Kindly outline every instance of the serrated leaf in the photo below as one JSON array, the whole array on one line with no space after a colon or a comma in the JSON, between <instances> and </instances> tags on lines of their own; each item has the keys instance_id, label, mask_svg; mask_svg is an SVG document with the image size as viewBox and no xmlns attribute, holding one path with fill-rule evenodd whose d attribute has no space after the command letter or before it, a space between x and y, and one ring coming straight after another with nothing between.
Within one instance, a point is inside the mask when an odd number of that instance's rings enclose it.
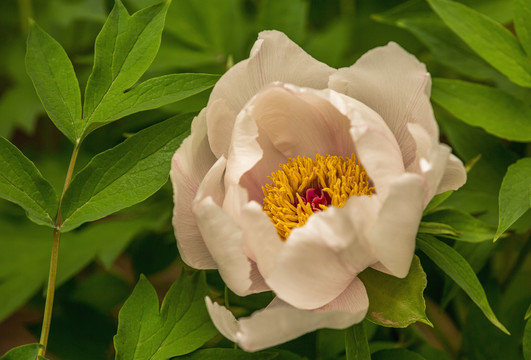
<instances>
[{"instance_id":1,"label":"serrated leaf","mask_svg":"<svg viewBox=\"0 0 531 360\"><path fill-rule=\"evenodd\" d=\"M409 350L405 349L392 349L390 350L385 350L379 351L374 354L372 358L374 360L427 360L419 354Z\"/></svg>"},{"instance_id":2,"label":"serrated leaf","mask_svg":"<svg viewBox=\"0 0 531 360\"><path fill-rule=\"evenodd\" d=\"M175 356L185 355L199 348L207 341L214 337L217 332L211 321L207 312L204 300L208 293L204 273L197 273L190 279L184 272L171 287L166 295L159 313L159 302L155 290L146 278L142 275L133 292L122 308L119 314L118 332L114 339L114 343L116 351L116 360L165 360Z\"/></svg>"},{"instance_id":3,"label":"serrated leaf","mask_svg":"<svg viewBox=\"0 0 531 360\"><path fill-rule=\"evenodd\" d=\"M350 327L344 330L345 338L345 346L346 360L371 360L371 354L367 337L364 327L364 323L362 322Z\"/></svg>"},{"instance_id":4,"label":"serrated leaf","mask_svg":"<svg viewBox=\"0 0 531 360\"><path fill-rule=\"evenodd\" d=\"M439 79L434 79L432 90L432 99L455 116L469 125L481 127L493 135L510 140L526 142L531 140L531 108L524 102L498 89L486 86L459 80Z\"/></svg>"},{"instance_id":5,"label":"serrated leaf","mask_svg":"<svg viewBox=\"0 0 531 360\"><path fill-rule=\"evenodd\" d=\"M81 116L81 98L79 85L71 62L61 45L31 20L27 43L26 62L26 70L33 82L36 91L48 115L58 129L74 144L80 139L83 126Z\"/></svg>"},{"instance_id":6,"label":"serrated leaf","mask_svg":"<svg viewBox=\"0 0 531 360\"><path fill-rule=\"evenodd\" d=\"M424 253L442 270L463 289L472 300L480 309L491 323L497 327L506 334L511 335L503 324L499 321L489 305L485 292L482 286L473 270L466 260L455 250L451 247L429 235L420 235L417 239L417 244L420 250Z\"/></svg>"},{"instance_id":7,"label":"serrated leaf","mask_svg":"<svg viewBox=\"0 0 531 360\"><path fill-rule=\"evenodd\" d=\"M0 136L0 197L15 203L24 209L29 219L38 224L51 227L55 227L54 220L57 210L58 203L57 196L54 189L43 177L39 171L35 166L19 149L4 138Z\"/></svg>"},{"instance_id":8,"label":"serrated leaf","mask_svg":"<svg viewBox=\"0 0 531 360\"><path fill-rule=\"evenodd\" d=\"M531 3L527 0L515 0L514 5L514 25L516 33L519 39L522 46L529 57L531 57Z\"/></svg>"},{"instance_id":9,"label":"serrated leaf","mask_svg":"<svg viewBox=\"0 0 531 360\"><path fill-rule=\"evenodd\" d=\"M515 37L505 28L501 24L482 14L464 5L457 2L446 0L427 0L433 9L452 30L479 55L494 67L509 78L513 82L521 86L531 87L531 61L526 56Z\"/></svg>"},{"instance_id":10,"label":"serrated leaf","mask_svg":"<svg viewBox=\"0 0 531 360\"><path fill-rule=\"evenodd\" d=\"M499 223L494 240L495 240L517 220L530 208L531 184L531 158L522 158L509 167L502 183L499 194Z\"/></svg>"},{"instance_id":11,"label":"serrated leaf","mask_svg":"<svg viewBox=\"0 0 531 360\"><path fill-rule=\"evenodd\" d=\"M86 222L98 219L135 204L144 200L157 191L168 179L170 167L170 159L182 141L189 133L191 118L190 114L174 117L143 130L132 136L117 146L94 157L89 164L75 176L64 196L62 210L63 219L61 231L66 232Z\"/></svg>"},{"instance_id":12,"label":"serrated leaf","mask_svg":"<svg viewBox=\"0 0 531 360\"><path fill-rule=\"evenodd\" d=\"M103 124L108 123L137 112L153 109L184 99L213 87L219 78L217 75L203 74L186 74L171 74L147 80L136 86L129 91L125 92L109 93L98 109L99 112L91 118L91 122Z\"/></svg>"},{"instance_id":13,"label":"serrated leaf","mask_svg":"<svg viewBox=\"0 0 531 360\"><path fill-rule=\"evenodd\" d=\"M367 291L369 299L369 307L367 315L367 319L376 324L382 326L403 328L417 321L431 325L425 314L425 304L423 292L427 284L426 275L423 270L419 258L414 256L409 272L406 278L402 279L389 275L380 272L369 268L362 272L359 277L363 282Z\"/></svg>"},{"instance_id":14,"label":"serrated leaf","mask_svg":"<svg viewBox=\"0 0 531 360\"><path fill-rule=\"evenodd\" d=\"M274 352L264 352L250 353L240 350L235 349L219 348L212 348L210 349L201 349L187 355L182 356L177 359L182 360L271 360L277 358L278 353Z\"/></svg>"},{"instance_id":15,"label":"serrated leaf","mask_svg":"<svg viewBox=\"0 0 531 360\"><path fill-rule=\"evenodd\" d=\"M95 45L94 66L86 87L83 112L85 120L85 136L91 131L103 124L107 116L104 112L105 104L110 101L116 105L118 100L117 96L129 89L137 82L152 62L159 48L163 26L169 2L160 3L141 10L130 16L120 0L116 0L115 5L97 38ZM112 105L107 104L107 108Z\"/></svg>"},{"instance_id":16,"label":"serrated leaf","mask_svg":"<svg viewBox=\"0 0 531 360\"><path fill-rule=\"evenodd\" d=\"M444 209L427 215L423 219L423 221L441 223L446 224L459 233L455 234L446 234L442 233L439 235L446 236L451 235L451 238L456 240L475 243L491 240L493 238L495 231L492 227L467 213L454 209ZM439 234L431 233L435 235Z\"/></svg>"},{"instance_id":17,"label":"serrated leaf","mask_svg":"<svg viewBox=\"0 0 531 360\"><path fill-rule=\"evenodd\" d=\"M29 344L27 345L20 346L11 350L1 357L0 356L0 360L35 360L36 357L39 350L42 346L39 344Z\"/></svg>"}]
</instances>

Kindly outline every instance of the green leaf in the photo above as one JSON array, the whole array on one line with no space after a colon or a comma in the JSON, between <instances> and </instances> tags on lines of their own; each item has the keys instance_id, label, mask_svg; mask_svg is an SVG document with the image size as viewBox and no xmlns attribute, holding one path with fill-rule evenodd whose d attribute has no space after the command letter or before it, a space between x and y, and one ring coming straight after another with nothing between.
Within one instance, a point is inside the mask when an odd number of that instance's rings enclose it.
<instances>
[{"instance_id":1,"label":"green leaf","mask_svg":"<svg viewBox=\"0 0 531 360\"><path fill-rule=\"evenodd\" d=\"M89 164L74 177L63 199L62 215L64 220L61 227L62 232L69 231L86 222L98 219L135 204L144 200L157 191L168 179L170 167L170 159L182 141L189 133L191 115L183 115L174 117L143 130L132 136L117 146L94 157Z\"/></svg>"},{"instance_id":2,"label":"green leaf","mask_svg":"<svg viewBox=\"0 0 531 360\"><path fill-rule=\"evenodd\" d=\"M220 76L207 74L171 74L147 80L130 90L130 91L107 95L107 100L101 104L98 114L104 117L92 116L91 121L98 123L106 123L111 122L137 112L153 109L184 99L206 90L214 86Z\"/></svg>"},{"instance_id":3,"label":"green leaf","mask_svg":"<svg viewBox=\"0 0 531 360\"><path fill-rule=\"evenodd\" d=\"M420 235L417 240L417 244L421 251L423 252L442 270L463 289L472 300L481 310L490 322L506 334L511 335L502 323L497 319L488 302L485 292L472 268L464 258L455 250L451 247L429 235Z\"/></svg>"},{"instance_id":4,"label":"green leaf","mask_svg":"<svg viewBox=\"0 0 531 360\"><path fill-rule=\"evenodd\" d=\"M509 167L502 183L499 194L499 223L494 240L498 239L501 234L505 231L530 208L531 184L531 158L522 158Z\"/></svg>"},{"instance_id":5,"label":"green leaf","mask_svg":"<svg viewBox=\"0 0 531 360\"><path fill-rule=\"evenodd\" d=\"M498 89L486 86L459 80L439 79L433 79L432 99L455 116L469 125L481 127L493 135L510 140L526 142L531 140L531 108L522 101Z\"/></svg>"},{"instance_id":6,"label":"green leaf","mask_svg":"<svg viewBox=\"0 0 531 360\"><path fill-rule=\"evenodd\" d=\"M526 320L530 318L531 318L531 304L526 311L524 318Z\"/></svg>"},{"instance_id":7,"label":"green leaf","mask_svg":"<svg viewBox=\"0 0 531 360\"><path fill-rule=\"evenodd\" d=\"M391 350L384 350L376 352L373 356L373 360L425 360L425 358L419 354L405 349L393 349Z\"/></svg>"},{"instance_id":8,"label":"green leaf","mask_svg":"<svg viewBox=\"0 0 531 360\"><path fill-rule=\"evenodd\" d=\"M433 9L452 30L462 39L479 55L494 67L505 75L513 82L521 86L531 87L531 61L526 56L517 40L510 32L499 23L484 15L464 5L457 2L446 0L427 0Z\"/></svg>"},{"instance_id":9,"label":"green leaf","mask_svg":"<svg viewBox=\"0 0 531 360\"><path fill-rule=\"evenodd\" d=\"M212 348L210 349L203 349L195 351L187 355L178 357L179 360L271 360L277 358L278 353L274 352L264 352L250 353L240 350L235 349L219 348Z\"/></svg>"},{"instance_id":10,"label":"green leaf","mask_svg":"<svg viewBox=\"0 0 531 360\"><path fill-rule=\"evenodd\" d=\"M359 278L363 281L367 291L369 299L369 307L367 315L367 319L380 326L403 328L414 322L419 321L431 326L431 322L427 318L425 314L425 304L423 292L427 284L426 275L423 270L419 259L415 256L413 259L410 270L406 278L402 279L391 276L369 268L359 274Z\"/></svg>"},{"instance_id":11,"label":"green leaf","mask_svg":"<svg viewBox=\"0 0 531 360\"><path fill-rule=\"evenodd\" d=\"M441 233L440 235L445 236L451 235L450 237L459 241L472 242L481 242L491 240L493 238L495 231L492 227L467 213L454 209L442 209L444 210L437 211L425 216L422 221L441 223L445 224L456 230L458 234L445 234ZM435 236L440 234L431 233Z\"/></svg>"},{"instance_id":12,"label":"green leaf","mask_svg":"<svg viewBox=\"0 0 531 360\"><path fill-rule=\"evenodd\" d=\"M523 340L523 349L524 359L527 360L531 360L531 319L527 320L524 331Z\"/></svg>"},{"instance_id":13,"label":"green leaf","mask_svg":"<svg viewBox=\"0 0 531 360\"><path fill-rule=\"evenodd\" d=\"M51 227L55 227L54 222L58 204L57 196L52 186L44 179L39 171L31 161L16 147L3 137L0 137L0 197L10 201L19 205L25 210L29 219L38 224Z\"/></svg>"},{"instance_id":14,"label":"green leaf","mask_svg":"<svg viewBox=\"0 0 531 360\"><path fill-rule=\"evenodd\" d=\"M42 346L39 344L29 344L27 345L20 346L11 350L1 357L0 356L0 360L35 360L36 357L39 350Z\"/></svg>"},{"instance_id":15,"label":"green leaf","mask_svg":"<svg viewBox=\"0 0 531 360\"><path fill-rule=\"evenodd\" d=\"M449 190L445 192L440 194L435 195L431 200L426 207L424 211L424 215L429 214L453 194L454 192L453 190Z\"/></svg>"},{"instance_id":16,"label":"green leaf","mask_svg":"<svg viewBox=\"0 0 531 360\"><path fill-rule=\"evenodd\" d=\"M518 37L522 46L529 57L531 57L531 3L527 0L515 0L514 5L514 26Z\"/></svg>"},{"instance_id":17,"label":"green leaf","mask_svg":"<svg viewBox=\"0 0 531 360\"><path fill-rule=\"evenodd\" d=\"M345 338L345 344L346 360L371 360L371 354L369 346L367 337L365 331L363 322L352 326L344 330Z\"/></svg>"},{"instance_id":18,"label":"green leaf","mask_svg":"<svg viewBox=\"0 0 531 360\"><path fill-rule=\"evenodd\" d=\"M421 221L419 225L418 233L421 233L435 235L445 235L458 236L459 232L452 227L444 223L432 222Z\"/></svg>"},{"instance_id":19,"label":"green leaf","mask_svg":"<svg viewBox=\"0 0 531 360\"><path fill-rule=\"evenodd\" d=\"M84 136L96 128L105 124L109 115L108 111L123 99L124 92L131 88L140 78L152 62L159 48L163 26L169 2L157 4L139 11L130 16L120 0L116 0L115 5L96 40L95 47L94 66L86 86L84 107L83 111L85 122Z\"/></svg>"},{"instance_id":20,"label":"green leaf","mask_svg":"<svg viewBox=\"0 0 531 360\"><path fill-rule=\"evenodd\" d=\"M166 295L159 313L159 301L155 290L142 274L133 292L120 311L119 316L118 332L114 339L114 343L116 351L116 360L165 360L172 357L187 354L199 348L207 341L214 337L217 332L210 320L204 300L208 293L205 280L205 276L202 271L189 278L184 272L171 287Z\"/></svg>"},{"instance_id":21,"label":"green leaf","mask_svg":"<svg viewBox=\"0 0 531 360\"><path fill-rule=\"evenodd\" d=\"M81 136L82 129L80 88L71 62L61 45L32 21L30 21L30 29L27 42L26 63L26 70L33 82L36 91L42 103L50 118L58 129L74 144L78 142Z\"/></svg>"},{"instance_id":22,"label":"green leaf","mask_svg":"<svg viewBox=\"0 0 531 360\"><path fill-rule=\"evenodd\" d=\"M261 30L269 30L273 29L281 31L287 35L294 41L298 43L302 42L304 39L308 9L308 5L305 1L299 0L283 1L285 0L266 0L261 3L258 16L258 22Z\"/></svg>"}]
</instances>

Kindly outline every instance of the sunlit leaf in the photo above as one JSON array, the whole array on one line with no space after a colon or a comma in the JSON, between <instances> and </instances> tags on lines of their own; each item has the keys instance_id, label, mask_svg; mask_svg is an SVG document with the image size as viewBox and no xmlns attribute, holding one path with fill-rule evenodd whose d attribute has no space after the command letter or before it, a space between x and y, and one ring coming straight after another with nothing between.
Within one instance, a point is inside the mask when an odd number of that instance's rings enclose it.
<instances>
[{"instance_id":1,"label":"sunlit leaf","mask_svg":"<svg viewBox=\"0 0 531 360\"><path fill-rule=\"evenodd\" d=\"M531 87L531 62L526 56L515 37L505 28L501 24L482 14L464 5L454 1L444 0L427 0L434 10L450 28L470 46L473 50L494 67L505 75L513 82L521 86Z\"/></svg>"},{"instance_id":2,"label":"sunlit leaf","mask_svg":"<svg viewBox=\"0 0 531 360\"><path fill-rule=\"evenodd\" d=\"M161 35L169 2L157 4L139 11L130 16L120 0L116 0L115 5L96 40L95 47L94 66L86 86L83 112L85 124L85 134L104 124L108 115L104 110L109 108L109 103L116 105L125 91L131 88L140 78L152 62L159 48Z\"/></svg>"},{"instance_id":3,"label":"sunlit leaf","mask_svg":"<svg viewBox=\"0 0 531 360\"><path fill-rule=\"evenodd\" d=\"M170 167L170 160L183 139L189 132L191 115L174 117L143 130L132 136L117 146L94 157L88 165L75 176L64 196L62 209L63 221L61 228L62 233L71 230L85 222L98 219L142 201L157 191L168 179Z\"/></svg>"},{"instance_id":4,"label":"sunlit leaf","mask_svg":"<svg viewBox=\"0 0 531 360\"><path fill-rule=\"evenodd\" d=\"M531 108L524 102L498 89L486 86L459 80L439 79L433 79L432 99L455 116L470 125L481 127L493 135L510 140L526 142L531 140Z\"/></svg>"},{"instance_id":5,"label":"sunlit leaf","mask_svg":"<svg viewBox=\"0 0 531 360\"><path fill-rule=\"evenodd\" d=\"M449 246L430 235L418 235L417 244L421 251L425 253L431 260L464 290L490 321L494 325L506 334L510 334L503 324L497 319L488 302L485 292L472 268L468 263L459 253Z\"/></svg>"},{"instance_id":6,"label":"sunlit leaf","mask_svg":"<svg viewBox=\"0 0 531 360\"><path fill-rule=\"evenodd\" d=\"M358 276L363 282L367 291L369 299L369 307L367 315L368 320L379 325L389 327L406 327L412 323L419 321L431 325L425 314L425 304L423 293L427 283L426 275L423 270L418 257L414 256L410 270L406 278L402 279L368 268Z\"/></svg>"},{"instance_id":7,"label":"sunlit leaf","mask_svg":"<svg viewBox=\"0 0 531 360\"><path fill-rule=\"evenodd\" d=\"M442 210L434 212L424 217L422 221L441 223L445 224L457 231L457 234L440 234L441 235L451 235L451 237L457 240L468 242L474 242L491 241L494 235L495 231L492 227L467 213L454 209L442 209ZM432 233L434 235L438 235L438 234Z\"/></svg>"},{"instance_id":8,"label":"sunlit leaf","mask_svg":"<svg viewBox=\"0 0 531 360\"><path fill-rule=\"evenodd\" d=\"M20 205L26 212L28 218L38 224L54 227L54 221L57 210L58 202L57 196L52 186L44 179L39 171L35 166L19 149L4 138L0 136L0 197Z\"/></svg>"},{"instance_id":9,"label":"sunlit leaf","mask_svg":"<svg viewBox=\"0 0 531 360\"><path fill-rule=\"evenodd\" d=\"M70 141L75 143L80 139L83 126L81 116L81 98L79 85L71 62L61 45L43 30L35 22L30 22L30 29L27 43L26 62L27 73L32 80L39 97L50 118L58 129L63 132Z\"/></svg>"},{"instance_id":10,"label":"sunlit leaf","mask_svg":"<svg viewBox=\"0 0 531 360\"><path fill-rule=\"evenodd\" d=\"M499 223L495 238L496 239L530 208L531 176L531 158L524 158L509 167L502 183L499 195Z\"/></svg>"},{"instance_id":11,"label":"sunlit leaf","mask_svg":"<svg viewBox=\"0 0 531 360\"><path fill-rule=\"evenodd\" d=\"M217 332L209 318L204 300L208 293L204 273L197 273L190 279L184 272L169 290L159 311L159 301L155 290L146 278L142 275L133 292L120 311L117 335L114 338L116 353L116 360L165 360L175 356L185 355L195 350L216 335Z\"/></svg>"}]
</instances>

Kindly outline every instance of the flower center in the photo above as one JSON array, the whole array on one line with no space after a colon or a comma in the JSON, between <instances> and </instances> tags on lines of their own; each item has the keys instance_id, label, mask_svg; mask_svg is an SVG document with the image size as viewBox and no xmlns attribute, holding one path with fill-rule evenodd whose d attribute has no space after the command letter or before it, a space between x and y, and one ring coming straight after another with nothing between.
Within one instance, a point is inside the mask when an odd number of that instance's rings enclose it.
<instances>
[{"instance_id":1,"label":"flower center","mask_svg":"<svg viewBox=\"0 0 531 360\"><path fill-rule=\"evenodd\" d=\"M372 195L374 191L369 178L364 168L356 159L354 154L349 158L328 155L324 157L317 154L315 159L299 156L294 159L289 158L287 163L279 165L280 169L268 176L273 182L261 187L264 194L263 210L274 224L281 239L285 241L293 228L303 226L313 213L325 210L330 206L342 207L350 196Z\"/></svg>"}]
</instances>

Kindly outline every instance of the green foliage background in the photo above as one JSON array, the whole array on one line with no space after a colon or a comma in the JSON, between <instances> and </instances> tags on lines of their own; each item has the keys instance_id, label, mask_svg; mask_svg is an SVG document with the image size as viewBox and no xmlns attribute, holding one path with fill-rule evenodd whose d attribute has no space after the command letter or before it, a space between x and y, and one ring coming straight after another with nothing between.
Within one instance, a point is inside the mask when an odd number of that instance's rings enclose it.
<instances>
[{"instance_id":1,"label":"green foliage background","mask_svg":"<svg viewBox=\"0 0 531 360\"><path fill-rule=\"evenodd\" d=\"M0 137L0 175L0 355L19 345L38 342L50 256L57 201L62 190L73 146L82 138L73 181L65 196L56 296L47 358L69 360L130 359L344 359L407 359L531 359L531 210L531 2L527 0L332 0L177 0L151 9L154 27L161 26L162 36L158 53L155 29L137 54L145 62L123 69L123 77L105 79L106 61L101 57L91 78L96 38L115 3L109 0L0 1ZM468 183L457 192L438 195L427 208L419 232L419 250L406 285L370 271L361 275L395 288L391 294L368 288L377 299L370 305L391 317L404 313L418 322L396 319L400 328L385 327L370 316L361 329L349 329L346 345L344 332L322 329L276 348L254 354L233 349L231 343L219 335L207 317L202 300L207 293L221 302L228 300L235 315L246 315L268 304L271 293L241 298L227 292L217 272L196 273L180 261L171 224L172 192L167 177L170 156L188 132L191 116L205 106L212 86L219 75L236 62L246 58L259 30L281 30L313 56L333 67L351 66L365 51L394 40L426 64L433 78L432 100L443 139L468 166ZM157 344L132 341L130 324L143 314L139 330L158 334L146 339ZM0 359L35 359L37 345L18 349ZM130 13L157 4L158 0L123 0ZM58 67L68 69L58 77L45 69L46 55L54 52ZM133 173L143 181L131 197L120 195ZM113 29L107 28L100 37L101 56ZM419 295L426 285L425 300L408 298L405 289ZM25 52L29 32L28 47L46 45L46 52ZM113 14L121 21L131 21L122 10ZM69 101L62 105L52 100L63 93ZM165 335L180 342L170 346L162 340ZM352 342L367 337L367 349ZM13 183L22 184L23 191L14 190ZM94 106L94 99L101 99L101 108ZM185 336L198 326L202 331ZM81 125L82 108L87 122ZM29 16L39 25L30 26ZM157 305L165 297L160 313Z\"/></svg>"}]
</instances>

